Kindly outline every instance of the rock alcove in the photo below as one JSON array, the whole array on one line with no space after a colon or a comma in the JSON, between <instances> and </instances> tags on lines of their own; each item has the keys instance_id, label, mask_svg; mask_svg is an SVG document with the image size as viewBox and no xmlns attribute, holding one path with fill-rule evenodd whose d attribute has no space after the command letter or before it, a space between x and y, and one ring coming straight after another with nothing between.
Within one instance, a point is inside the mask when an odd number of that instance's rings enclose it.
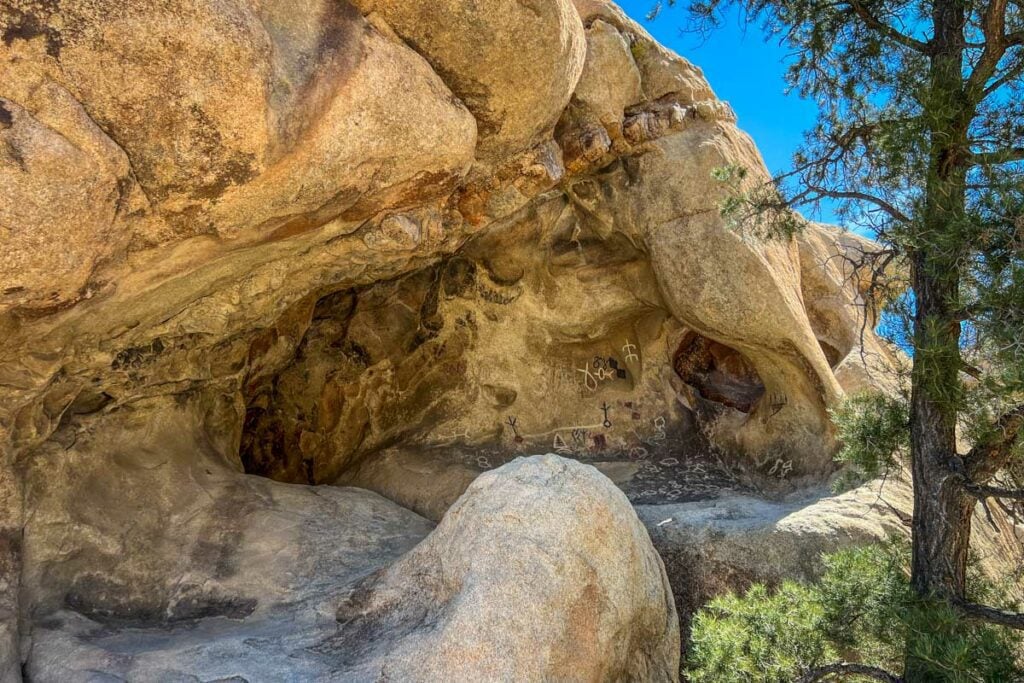
<instances>
[{"instance_id":1,"label":"rock alcove","mask_svg":"<svg viewBox=\"0 0 1024 683\"><path fill-rule=\"evenodd\" d=\"M0 454L0 681L326 680L678 680L681 623L712 594L753 581L814 576L821 550L901 533L909 503L905 483L829 495L834 439L826 410L845 393L880 386L900 357L862 325L863 286L843 270L844 255L874 248L865 241L813 223L790 242L759 241L724 224L713 169L737 163L766 178L759 152L695 66L663 48L608 0L430 0L21 2L0 3ZM976 529L991 570L1018 553L1011 524Z\"/></svg>"}]
</instances>

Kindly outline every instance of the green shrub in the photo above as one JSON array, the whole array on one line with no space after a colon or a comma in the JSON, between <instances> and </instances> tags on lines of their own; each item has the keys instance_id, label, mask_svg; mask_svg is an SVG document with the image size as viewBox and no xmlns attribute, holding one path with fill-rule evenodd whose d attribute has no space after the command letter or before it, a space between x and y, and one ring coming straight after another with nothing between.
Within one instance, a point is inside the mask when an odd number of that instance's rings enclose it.
<instances>
[{"instance_id":1,"label":"green shrub","mask_svg":"<svg viewBox=\"0 0 1024 683\"><path fill-rule=\"evenodd\" d=\"M647 46L639 40L635 40L630 46L630 50L634 60L638 62L643 59L647 52Z\"/></svg>"},{"instance_id":2,"label":"green shrub","mask_svg":"<svg viewBox=\"0 0 1024 683\"><path fill-rule=\"evenodd\" d=\"M715 599L695 616L692 627L690 680L696 683L745 683L749 682L788 683L793 680L793 672L824 663L834 658L835 653L825 637L824 611L812 588L793 582L786 582L776 592L755 584L744 596L726 595Z\"/></svg>"},{"instance_id":3,"label":"green shrub","mask_svg":"<svg viewBox=\"0 0 1024 683\"><path fill-rule=\"evenodd\" d=\"M902 666L903 648L901 644L905 636L905 628L898 617L912 601L912 593L904 569L908 563L907 553L902 546L892 543L846 550L822 557L826 571L815 588L816 597L821 603L829 639L844 660L860 660L890 670L899 670Z\"/></svg>"},{"instance_id":4,"label":"green shrub","mask_svg":"<svg viewBox=\"0 0 1024 683\"><path fill-rule=\"evenodd\" d=\"M868 392L850 396L830 412L841 446L835 457L838 462L847 465L847 469L833 487L838 490L845 490L880 476L906 456L909 449L909 413L906 401L877 392Z\"/></svg>"},{"instance_id":5,"label":"green shrub","mask_svg":"<svg viewBox=\"0 0 1024 683\"><path fill-rule=\"evenodd\" d=\"M728 595L717 598L694 616L687 673L694 683L780 683L794 680L811 668L840 660L857 662L899 673L908 651L925 664L927 680L957 683L1021 680L1019 635L1013 631L982 623L966 621L947 607L917 600L909 585L908 554L903 546L894 542L837 552L823 557L825 570L820 582L808 585L787 582L774 591L760 585L752 586L744 596ZM976 576L972 580L988 600L999 604L999 591Z\"/></svg>"}]
</instances>

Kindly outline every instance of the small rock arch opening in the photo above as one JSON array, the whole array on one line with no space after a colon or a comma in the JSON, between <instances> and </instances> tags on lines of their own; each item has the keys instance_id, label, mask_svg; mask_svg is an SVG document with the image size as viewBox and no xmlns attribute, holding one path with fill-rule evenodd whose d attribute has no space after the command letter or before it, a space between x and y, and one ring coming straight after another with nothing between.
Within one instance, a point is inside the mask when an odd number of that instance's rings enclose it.
<instances>
[{"instance_id":1,"label":"small rock arch opening","mask_svg":"<svg viewBox=\"0 0 1024 683\"><path fill-rule=\"evenodd\" d=\"M745 413L750 413L765 392L764 383L750 362L738 351L691 331L684 335L673 357L673 367L680 378L695 389L706 400L725 405Z\"/></svg>"},{"instance_id":2,"label":"small rock arch opening","mask_svg":"<svg viewBox=\"0 0 1024 683\"><path fill-rule=\"evenodd\" d=\"M827 360L831 368L834 369L841 363L845 356L839 349L823 340L819 339L818 341L819 345Z\"/></svg>"}]
</instances>

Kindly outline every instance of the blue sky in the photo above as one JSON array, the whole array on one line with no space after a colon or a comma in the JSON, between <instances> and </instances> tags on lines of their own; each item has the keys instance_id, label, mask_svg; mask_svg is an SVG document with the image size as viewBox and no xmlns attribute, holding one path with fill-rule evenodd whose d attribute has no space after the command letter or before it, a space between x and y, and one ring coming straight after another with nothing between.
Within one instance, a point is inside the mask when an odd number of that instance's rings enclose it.
<instances>
[{"instance_id":1,"label":"blue sky","mask_svg":"<svg viewBox=\"0 0 1024 683\"><path fill-rule=\"evenodd\" d=\"M731 104L739 118L739 125L753 137L762 153L770 170L776 172L788 169L793 153L802 140L802 132L813 125L816 114L815 103L785 93L784 73L787 61L787 49L774 41L767 42L758 26L741 24L737 15L706 37L681 33L684 17L681 10L666 8L658 19L652 22L645 19L655 0L619 0L620 6L662 43L702 68L717 95ZM819 216L810 216L806 207L802 210L808 217L834 223L838 221L829 209Z\"/></svg>"}]
</instances>

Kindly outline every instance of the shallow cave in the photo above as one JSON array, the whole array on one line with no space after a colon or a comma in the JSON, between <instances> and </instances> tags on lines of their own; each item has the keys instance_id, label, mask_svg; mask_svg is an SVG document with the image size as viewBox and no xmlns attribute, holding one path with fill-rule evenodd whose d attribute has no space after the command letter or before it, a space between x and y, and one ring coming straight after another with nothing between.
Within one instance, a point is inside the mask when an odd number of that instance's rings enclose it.
<instances>
[{"instance_id":1,"label":"shallow cave","mask_svg":"<svg viewBox=\"0 0 1024 683\"><path fill-rule=\"evenodd\" d=\"M323 483L317 476L310 436L324 430L325 409L331 407L324 390L329 382L338 383L356 378L368 364L365 351L346 337L357 302L357 291L343 290L323 297L316 302L290 360L273 372L250 383L246 397L246 410L239 450L240 460L246 472L284 482L310 484ZM267 352L281 342L282 333L273 327L256 340L250 353L255 357Z\"/></svg>"},{"instance_id":2,"label":"shallow cave","mask_svg":"<svg viewBox=\"0 0 1024 683\"><path fill-rule=\"evenodd\" d=\"M478 405L480 392L464 380L503 360L506 346L494 344L494 335L504 335L514 342L503 322L514 319L519 286L492 274L491 264L456 256L437 265L369 287L337 292L305 305L302 324L277 325L255 343L255 356L272 355L285 337L292 338L289 355L259 366L268 368L246 386L246 409L239 454L246 473L294 484L355 486L369 489L436 521L477 475L533 453L552 452L598 466L636 505L701 500L740 485L713 455L713 448L691 412L633 385L629 372L643 373L637 352L630 361L617 345L599 342L581 352L569 343L548 350L569 360L520 361L536 374L567 361L570 386L551 407L566 415L551 427L523 403L522 388L483 384L488 403ZM691 333L675 356L677 372L698 387L704 397L748 412L764 390L756 373L738 352ZM595 353L621 370L614 380L605 381L600 393L575 380L580 355L595 376L600 368L589 367ZM477 421L470 430L447 427L468 410L474 410ZM593 422L590 414L577 415L576 402L596 406L602 423ZM670 359L650 357L652 368Z\"/></svg>"},{"instance_id":3,"label":"shallow cave","mask_svg":"<svg viewBox=\"0 0 1024 683\"><path fill-rule=\"evenodd\" d=\"M269 368L247 386L245 419L238 454L246 472L288 483L331 484L383 448L419 442L418 435L435 422L434 410L464 379L465 352L477 331L473 311L463 306L445 316L440 310L444 301L471 301L492 291L479 286L478 264L457 256L432 266L363 288L339 291L322 297L306 312L305 325L282 334L271 328L250 355L272 355L288 333L297 339L289 357L266 363Z\"/></svg>"},{"instance_id":4,"label":"shallow cave","mask_svg":"<svg viewBox=\"0 0 1024 683\"><path fill-rule=\"evenodd\" d=\"M689 385L696 389L702 398L747 413L751 412L765 392L764 383L749 361L738 351L691 331L685 334L673 357L673 367L680 378Z\"/></svg>"}]
</instances>

